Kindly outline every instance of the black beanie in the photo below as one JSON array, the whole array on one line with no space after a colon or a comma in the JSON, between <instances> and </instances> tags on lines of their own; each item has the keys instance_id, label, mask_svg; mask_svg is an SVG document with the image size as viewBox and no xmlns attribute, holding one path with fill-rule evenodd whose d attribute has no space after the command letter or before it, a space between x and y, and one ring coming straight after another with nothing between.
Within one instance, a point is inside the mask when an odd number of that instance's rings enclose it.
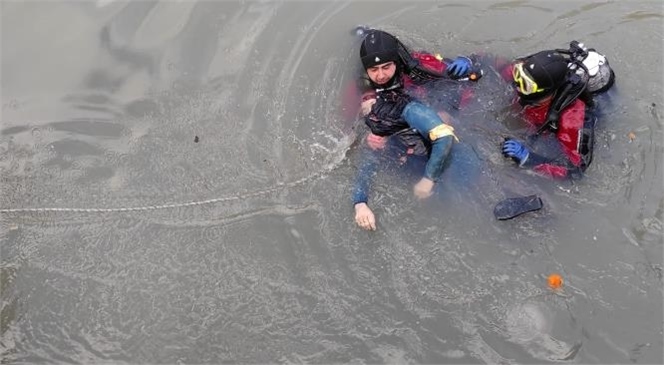
<instances>
[{"instance_id":1,"label":"black beanie","mask_svg":"<svg viewBox=\"0 0 664 365\"><path fill-rule=\"evenodd\" d=\"M399 59L398 46L398 42L396 38L388 33L378 30L373 30L366 35L360 48L360 56L365 69L381 64L392 61L397 62Z\"/></svg>"},{"instance_id":2,"label":"black beanie","mask_svg":"<svg viewBox=\"0 0 664 365\"><path fill-rule=\"evenodd\" d=\"M536 83L538 87L547 90L556 89L566 81L566 77L568 70L568 62L566 58L552 50L547 50L536 53L523 59L523 68L532 78Z\"/></svg>"}]
</instances>

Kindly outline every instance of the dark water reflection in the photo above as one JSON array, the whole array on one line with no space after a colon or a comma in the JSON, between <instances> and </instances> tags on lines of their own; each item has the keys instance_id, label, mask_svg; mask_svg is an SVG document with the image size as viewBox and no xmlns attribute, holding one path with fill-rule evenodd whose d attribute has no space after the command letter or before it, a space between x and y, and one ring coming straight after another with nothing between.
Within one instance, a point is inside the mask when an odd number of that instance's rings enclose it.
<instances>
[{"instance_id":1,"label":"dark water reflection","mask_svg":"<svg viewBox=\"0 0 664 365\"><path fill-rule=\"evenodd\" d=\"M2 2L2 126L0 130L0 233L0 361L7 363L64 362L89 363L550 363L662 363L662 154L662 5L656 2L542 2L398 3L264 2L250 1L122 2L99 0L95 2ZM504 111L505 89L487 84L477 91L482 107L463 116L459 131L481 166L473 186L455 184L455 169L431 201L416 203L404 174L381 174L373 197L380 229L370 234L354 227L348 189L358 161L353 120L344 119L340 91L355 74L357 42L347 32L359 23L382 27L423 49L443 50L447 56L484 50L512 58L547 47L561 47L577 37L607 54L620 80L598 128L594 163L583 180L555 182L524 173L503 159L496 147L506 134L520 132ZM542 195L545 209L512 221L494 221L491 204L513 193ZM565 279L564 292L554 293L545 288L547 274L559 271Z\"/></svg>"}]
</instances>

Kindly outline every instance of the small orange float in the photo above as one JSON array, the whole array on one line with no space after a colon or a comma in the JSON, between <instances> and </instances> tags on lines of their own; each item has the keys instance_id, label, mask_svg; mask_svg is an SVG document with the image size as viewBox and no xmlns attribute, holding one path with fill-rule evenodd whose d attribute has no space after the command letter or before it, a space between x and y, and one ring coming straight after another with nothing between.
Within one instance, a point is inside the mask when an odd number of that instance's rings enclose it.
<instances>
[{"instance_id":1,"label":"small orange float","mask_svg":"<svg viewBox=\"0 0 664 365\"><path fill-rule=\"evenodd\" d=\"M563 285L563 279L561 275L557 274L553 274L549 275L547 280L548 284L548 286L552 289L560 289Z\"/></svg>"}]
</instances>

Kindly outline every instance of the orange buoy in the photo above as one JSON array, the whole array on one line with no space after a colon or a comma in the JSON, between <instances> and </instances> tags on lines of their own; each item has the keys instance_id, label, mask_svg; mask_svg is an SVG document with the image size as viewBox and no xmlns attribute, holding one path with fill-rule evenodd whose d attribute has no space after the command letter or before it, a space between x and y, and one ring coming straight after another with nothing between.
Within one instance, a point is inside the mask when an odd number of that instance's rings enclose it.
<instances>
[{"instance_id":1,"label":"orange buoy","mask_svg":"<svg viewBox=\"0 0 664 365\"><path fill-rule=\"evenodd\" d=\"M561 275L557 274L553 274L549 275L547 280L548 284L549 287L553 289L560 289L563 285L563 279Z\"/></svg>"}]
</instances>

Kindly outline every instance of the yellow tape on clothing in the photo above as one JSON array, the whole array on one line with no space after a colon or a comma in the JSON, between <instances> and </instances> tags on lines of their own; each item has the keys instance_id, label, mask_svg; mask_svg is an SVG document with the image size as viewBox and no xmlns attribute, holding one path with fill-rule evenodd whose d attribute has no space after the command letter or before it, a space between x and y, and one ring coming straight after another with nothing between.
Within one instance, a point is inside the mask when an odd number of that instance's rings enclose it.
<instances>
[{"instance_id":1,"label":"yellow tape on clothing","mask_svg":"<svg viewBox=\"0 0 664 365\"><path fill-rule=\"evenodd\" d=\"M431 141L434 141L440 138L447 136L453 136L456 141L459 142L459 140L455 134L454 133L454 128L451 126L443 123L443 124L437 126L429 131L429 137Z\"/></svg>"}]
</instances>

